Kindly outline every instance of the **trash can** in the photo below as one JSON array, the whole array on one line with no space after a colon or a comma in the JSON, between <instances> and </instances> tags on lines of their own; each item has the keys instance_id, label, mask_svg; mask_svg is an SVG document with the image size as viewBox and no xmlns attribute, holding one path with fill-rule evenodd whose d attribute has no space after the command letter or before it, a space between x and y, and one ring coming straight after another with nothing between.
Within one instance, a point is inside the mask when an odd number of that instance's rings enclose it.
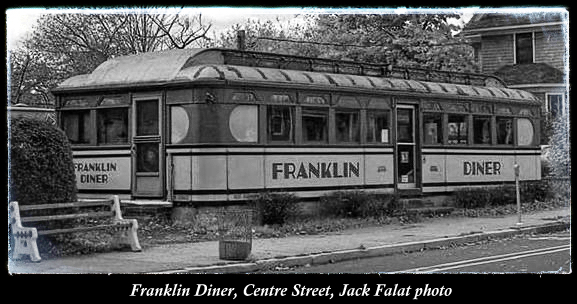
<instances>
[{"instance_id":1,"label":"trash can","mask_svg":"<svg viewBox=\"0 0 577 304\"><path fill-rule=\"evenodd\" d=\"M219 246L219 258L225 260L244 260L248 258L251 252L252 246L252 210L248 209L240 209L236 210L226 210L220 211L217 218L218 220Z\"/></svg>"}]
</instances>

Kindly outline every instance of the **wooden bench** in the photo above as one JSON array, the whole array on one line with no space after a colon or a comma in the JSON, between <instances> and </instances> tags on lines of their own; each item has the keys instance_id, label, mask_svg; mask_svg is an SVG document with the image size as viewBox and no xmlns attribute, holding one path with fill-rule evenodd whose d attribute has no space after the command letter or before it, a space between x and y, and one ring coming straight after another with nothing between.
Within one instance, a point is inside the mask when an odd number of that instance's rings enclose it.
<instances>
[{"instance_id":1,"label":"wooden bench","mask_svg":"<svg viewBox=\"0 0 577 304\"><path fill-rule=\"evenodd\" d=\"M137 233L138 225L136 219L124 219L122 216L118 196L114 196L111 200L93 200L56 204L48 204L19 206L17 201L10 202L10 213L12 228L12 234L14 242L13 249L13 258L18 259L28 254L32 261L37 262L41 261L36 242L38 236L98 230L107 230L115 232L113 242L120 244L130 245L132 251L141 251L141 247L138 240ZM111 219L110 223L90 225L74 221L74 227L48 230L38 230L34 227L24 227L23 224L79 219L89 219L91 218L107 218ZM51 215L29 216L22 217L19 213L33 210L48 213L58 210L58 214ZM97 207L106 211L99 211L89 210Z\"/></svg>"}]
</instances>

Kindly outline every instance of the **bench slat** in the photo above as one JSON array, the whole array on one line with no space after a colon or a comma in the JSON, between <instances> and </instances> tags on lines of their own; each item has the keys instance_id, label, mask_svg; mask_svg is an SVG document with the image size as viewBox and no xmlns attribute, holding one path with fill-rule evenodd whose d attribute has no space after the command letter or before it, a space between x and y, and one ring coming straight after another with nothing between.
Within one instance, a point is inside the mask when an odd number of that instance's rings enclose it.
<instances>
[{"instance_id":1,"label":"bench slat","mask_svg":"<svg viewBox=\"0 0 577 304\"><path fill-rule=\"evenodd\" d=\"M44 216L40 216L22 217L21 220L22 223L33 222L47 221L58 220L75 219L80 218L95 218L110 217L114 216L114 211L105 211L103 212L84 213L74 214L66 214L58 215Z\"/></svg>"},{"instance_id":2,"label":"bench slat","mask_svg":"<svg viewBox=\"0 0 577 304\"><path fill-rule=\"evenodd\" d=\"M38 210L51 209L65 208L80 207L86 207L101 206L112 205L114 201L110 200L99 200L97 201L73 202L69 203L53 204L28 205L20 205L19 207L20 211Z\"/></svg>"},{"instance_id":3,"label":"bench slat","mask_svg":"<svg viewBox=\"0 0 577 304\"><path fill-rule=\"evenodd\" d=\"M58 229L50 230L38 231L38 235L45 235L58 234L75 232L79 232L97 230L101 230L109 228L120 227L128 227L132 226L128 223L126 224L122 224L102 225L92 226L78 227L70 228Z\"/></svg>"}]
</instances>

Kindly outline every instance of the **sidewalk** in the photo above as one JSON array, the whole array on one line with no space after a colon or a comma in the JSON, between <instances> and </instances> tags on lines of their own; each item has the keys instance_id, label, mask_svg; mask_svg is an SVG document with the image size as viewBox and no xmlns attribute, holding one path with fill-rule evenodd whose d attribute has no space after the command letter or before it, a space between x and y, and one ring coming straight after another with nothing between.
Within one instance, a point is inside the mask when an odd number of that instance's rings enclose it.
<instances>
[{"instance_id":1,"label":"sidewalk","mask_svg":"<svg viewBox=\"0 0 577 304\"><path fill-rule=\"evenodd\" d=\"M142 252L114 252L50 259L45 259L36 264L26 259L8 262L9 273L132 273L240 273L251 272L275 265L291 266L320 264L361 257L369 257L477 241L482 239L504 237L522 233L540 233L563 230L570 227L571 209L567 207L562 209L523 214L521 225L517 225L517 215L495 218L458 218L454 217L426 219L420 223L356 229L321 235L307 235L268 239L254 239L252 246L252 254L248 261L227 261L219 259L218 241L166 245L144 248Z\"/></svg>"}]
</instances>

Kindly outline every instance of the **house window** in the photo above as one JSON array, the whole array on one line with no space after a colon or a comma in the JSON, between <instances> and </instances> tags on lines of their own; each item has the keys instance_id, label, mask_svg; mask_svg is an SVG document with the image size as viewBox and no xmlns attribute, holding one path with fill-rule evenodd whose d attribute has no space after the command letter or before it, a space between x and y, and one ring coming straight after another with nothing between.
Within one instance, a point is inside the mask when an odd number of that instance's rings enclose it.
<instances>
[{"instance_id":1,"label":"house window","mask_svg":"<svg viewBox=\"0 0 577 304\"><path fill-rule=\"evenodd\" d=\"M515 34L515 48L516 64L524 64L533 63L533 52L534 48L533 43L533 33L523 33L519 34Z\"/></svg>"},{"instance_id":2,"label":"house window","mask_svg":"<svg viewBox=\"0 0 577 304\"><path fill-rule=\"evenodd\" d=\"M547 94L547 106L552 118L555 118L563 114L563 94Z\"/></svg>"}]
</instances>

